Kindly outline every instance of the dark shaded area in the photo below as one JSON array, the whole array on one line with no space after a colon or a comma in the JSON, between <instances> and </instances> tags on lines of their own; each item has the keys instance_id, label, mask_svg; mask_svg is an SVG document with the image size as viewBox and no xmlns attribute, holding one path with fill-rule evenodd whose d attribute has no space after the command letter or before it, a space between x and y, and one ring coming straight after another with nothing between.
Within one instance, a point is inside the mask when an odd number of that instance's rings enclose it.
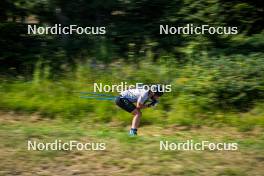
<instances>
[{"instance_id":1,"label":"dark shaded area","mask_svg":"<svg viewBox=\"0 0 264 176\"><path fill-rule=\"evenodd\" d=\"M260 34L263 29L263 6L262 2L257 0L253 1L243 0L230 1L218 0L211 1L181 0L166 1L154 0L136 0L126 1L108 0L103 2L92 0L79 0L75 1L65 0L46 1L2 0L0 7L0 19L1 23L0 28L1 34L0 38L1 46L0 58L2 62L1 72L23 73L30 73L35 62L41 57L56 70L63 64L74 66L77 61L87 59L87 55L92 58L108 63L119 57L126 58L131 54L137 63L137 57L145 57L147 49L154 53L153 60L156 62L163 52L175 55L178 60L186 60L185 53L181 51L186 47L192 48L191 52L198 53L203 50L213 55L220 54L247 54L255 52L262 52L263 46L263 35ZM224 37L217 35L202 35L204 36L192 35L187 36L179 35L159 35L159 24L168 24L172 26L183 26L189 23L198 24L196 25L206 24L224 26L237 26L242 37L238 40L231 40L236 36ZM31 23L30 18L35 17L33 21L39 25L50 25L59 24L66 25L75 24L81 26L105 26L107 30L106 36L74 35L67 36L59 35L53 35L31 36L26 34L26 24ZM62 62L58 59L55 59L58 52L62 53L64 58ZM16 68L16 71L6 71L11 69ZM256 38L255 34L259 34Z\"/></svg>"}]
</instances>

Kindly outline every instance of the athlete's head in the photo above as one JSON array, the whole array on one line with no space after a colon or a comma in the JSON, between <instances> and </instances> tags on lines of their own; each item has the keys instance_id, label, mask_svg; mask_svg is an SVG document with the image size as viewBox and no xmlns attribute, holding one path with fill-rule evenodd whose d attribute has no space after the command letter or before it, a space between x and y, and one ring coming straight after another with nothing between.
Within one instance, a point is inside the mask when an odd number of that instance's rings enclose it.
<instances>
[{"instance_id":1,"label":"athlete's head","mask_svg":"<svg viewBox=\"0 0 264 176\"><path fill-rule=\"evenodd\" d=\"M159 85L153 85L151 86L151 90L150 90L153 94L152 98L157 99L163 95L164 93L164 91L161 85L157 84Z\"/></svg>"}]
</instances>

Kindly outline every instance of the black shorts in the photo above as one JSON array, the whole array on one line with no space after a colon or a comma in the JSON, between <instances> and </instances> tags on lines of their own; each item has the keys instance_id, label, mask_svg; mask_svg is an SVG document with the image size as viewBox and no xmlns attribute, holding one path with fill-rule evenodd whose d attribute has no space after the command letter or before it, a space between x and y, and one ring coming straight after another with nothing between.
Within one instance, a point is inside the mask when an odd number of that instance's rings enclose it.
<instances>
[{"instance_id":1,"label":"black shorts","mask_svg":"<svg viewBox=\"0 0 264 176\"><path fill-rule=\"evenodd\" d=\"M118 97L117 97L115 101L116 104L121 108L130 113L137 108L136 107L136 106L126 98Z\"/></svg>"}]
</instances>

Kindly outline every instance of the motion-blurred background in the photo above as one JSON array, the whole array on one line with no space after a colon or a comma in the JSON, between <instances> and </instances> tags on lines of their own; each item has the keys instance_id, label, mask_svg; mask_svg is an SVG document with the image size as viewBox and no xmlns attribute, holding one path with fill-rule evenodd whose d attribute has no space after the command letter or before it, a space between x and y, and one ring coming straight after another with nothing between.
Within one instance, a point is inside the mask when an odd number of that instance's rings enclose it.
<instances>
[{"instance_id":1,"label":"motion-blurred background","mask_svg":"<svg viewBox=\"0 0 264 176\"><path fill-rule=\"evenodd\" d=\"M260 175L264 173L263 169L264 155L263 149L264 143L263 131L264 123L264 63L263 2L259 0L237 0L233 1L215 0L110 0L103 1L87 0L11 0L0 0L0 97L1 121L0 136L1 140L0 151L0 175L105 175L110 173L115 175ZM121 82L133 83L140 82L147 84L156 83L171 84L174 91L165 95L156 109L146 110L143 113L141 133L143 137L138 139L127 138L127 130L132 117L116 107L113 102L79 98L78 92L92 91L94 82L106 84L117 84ZM109 149L105 152L36 152L26 151L26 140L31 139L50 141L58 138L65 140L73 139L84 140L100 140L109 142ZM240 144L241 150L237 152L160 152L158 140L169 139L173 141L192 139L197 140L234 141ZM40 26L53 26L54 24L88 26L106 26L107 35L27 35L27 24L36 24ZM188 24L219 26L237 26L239 33L235 35L159 35L159 24L175 26L184 26Z\"/></svg>"}]
</instances>

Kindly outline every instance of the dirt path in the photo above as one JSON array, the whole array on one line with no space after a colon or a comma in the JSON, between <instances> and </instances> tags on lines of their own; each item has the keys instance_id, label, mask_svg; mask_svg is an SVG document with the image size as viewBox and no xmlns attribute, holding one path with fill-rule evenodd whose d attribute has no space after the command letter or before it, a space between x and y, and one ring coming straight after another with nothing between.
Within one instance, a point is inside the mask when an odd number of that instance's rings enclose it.
<instances>
[{"instance_id":1,"label":"dirt path","mask_svg":"<svg viewBox=\"0 0 264 176\"><path fill-rule=\"evenodd\" d=\"M126 129L109 125L99 124L91 124L87 122L77 123L72 123L59 120L42 119L37 115L20 115L2 112L0 115L0 175L108 175L184 175L188 176L193 175L240 175L261 176L264 172L264 152L263 148L264 144L264 138L262 130L257 130L245 133L239 132L232 128L214 128L206 127L195 129L188 129L184 127L176 126L170 126L166 128L151 126L142 127L140 131L142 135L135 138L128 138ZM159 151L159 145L161 140L166 140L172 142L176 142L190 140L198 141L207 140L215 142L237 142L239 145L239 151ZM79 151L75 150L69 151L27 151L27 141L50 142L57 140L65 141L76 140L83 143L92 142L99 142L106 143L106 150L102 151Z\"/></svg>"}]
</instances>

